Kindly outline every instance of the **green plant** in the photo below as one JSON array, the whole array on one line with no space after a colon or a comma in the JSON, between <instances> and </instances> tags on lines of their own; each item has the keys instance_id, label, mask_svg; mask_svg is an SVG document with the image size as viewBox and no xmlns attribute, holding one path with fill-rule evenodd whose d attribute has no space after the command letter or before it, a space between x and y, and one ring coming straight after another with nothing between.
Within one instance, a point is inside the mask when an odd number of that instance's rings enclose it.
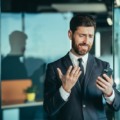
<instances>
[{"instance_id":1,"label":"green plant","mask_svg":"<svg viewBox=\"0 0 120 120\"><path fill-rule=\"evenodd\" d=\"M37 91L37 87L33 85L33 86L28 87L25 91L27 93L36 93Z\"/></svg>"}]
</instances>

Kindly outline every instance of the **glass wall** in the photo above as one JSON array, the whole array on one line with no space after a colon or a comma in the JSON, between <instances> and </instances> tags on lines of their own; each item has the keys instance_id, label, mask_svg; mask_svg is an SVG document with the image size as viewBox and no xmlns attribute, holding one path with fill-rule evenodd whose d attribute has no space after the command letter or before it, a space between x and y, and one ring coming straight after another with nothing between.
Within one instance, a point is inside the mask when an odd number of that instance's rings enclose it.
<instances>
[{"instance_id":1,"label":"glass wall","mask_svg":"<svg viewBox=\"0 0 120 120\"><path fill-rule=\"evenodd\" d=\"M113 40L114 44L114 75L115 81L117 85L118 90L120 91L120 8L114 8L114 42ZM116 113L115 116L115 120L120 120L120 111Z\"/></svg>"},{"instance_id":2,"label":"glass wall","mask_svg":"<svg viewBox=\"0 0 120 120\"><path fill-rule=\"evenodd\" d=\"M42 104L43 98L43 87L44 79L46 68L47 63L51 62L57 59L66 54L70 48L70 41L68 37L69 22L74 13L68 12L65 13L49 13L27 14L19 13L13 14L15 13L2 13L1 16L1 52L2 64L1 69L2 67L1 77L2 81L11 80L24 80L28 79L32 80L33 85L37 86L37 89L35 101L36 103L32 104L32 102L29 107L24 107L16 110L17 113L11 111L12 109L7 110L11 113L11 115L7 114L5 109L3 109L3 120L6 120L6 113L10 120L14 118L11 116L15 116L21 120L28 120L39 119L43 120L44 118L44 113ZM14 104L20 102L14 101L13 105ZM34 104L38 104L38 105L34 105ZM39 104L41 101L40 106ZM2 103L3 105L3 100Z\"/></svg>"},{"instance_id":3,"label":"glass wall","mask_svg":"<svg viewBox=\"0 0 120 120\"><path fill-rule=\"evenodd\" d=\"M71 13L52 13L32 14L24 14L24 17L22 17L22 14L2 13L1 16L1 26L1 49L3 64L5 63L3 58L6 58L8 55L13 54L17 54L13 52L18 51L17 46L18 48L17 44L12 42L12 46L11 44L10 35L16 31L22 31L26 34L27 38L25 45L25 50L23 55L24 56L20 55L20 62L24 62L27 73L27 77L31 79L32 79L33 83L34 84L38 85L40 88L39 99L42 99L43 89L42 91L46 64L53 61L67 53L70 48L70 42L68 38L67 33L69 25L69 21L73 14ZM7 71L5 74L6 78L2 74L2 80L4 79L22 79L16 76L12 77L8 75L7 76ZM10 71L14 71L15 67L5 65L5 66L2 67L2 73L4 73L4 69L3 67L7 68L11 67ZM12 47L14 49L12 54L11 52ZM14 64L13 66L15 66L15 65L15 61L10 64ZM23 24L24 26L24 32L22 29ZM20 72L16 74L22 74L21 70ZM17 40L18 35L12 37L16 37ZM17 70L17 66L16 64L16 68ZM25 77L23 76L23 78L27 78ZM19 44L21 44L22 43L17 43Z\"/></svg>"}]
</instances>

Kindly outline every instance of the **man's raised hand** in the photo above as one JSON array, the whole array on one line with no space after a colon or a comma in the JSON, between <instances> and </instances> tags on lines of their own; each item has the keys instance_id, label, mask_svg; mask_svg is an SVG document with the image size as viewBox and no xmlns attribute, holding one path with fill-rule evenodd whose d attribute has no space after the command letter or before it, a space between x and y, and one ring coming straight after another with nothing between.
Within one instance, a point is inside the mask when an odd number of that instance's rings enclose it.
<instances>
[{"instance_id":1,"label":"man's raised hand","mask_svg":"<svg viewBox=\"0 0 120 120\"><path fill-rule=\"evenodd\" d=\"M74 86L78 79L81 73L80 68L81 67L75 66L70 66L67 71L65 75L64 76L60 68L57 68L58 73L59 77L60 78L62 82L62 86L63 88L66 92L70 92L73 86Z\"/></svg>"}]
</instances>

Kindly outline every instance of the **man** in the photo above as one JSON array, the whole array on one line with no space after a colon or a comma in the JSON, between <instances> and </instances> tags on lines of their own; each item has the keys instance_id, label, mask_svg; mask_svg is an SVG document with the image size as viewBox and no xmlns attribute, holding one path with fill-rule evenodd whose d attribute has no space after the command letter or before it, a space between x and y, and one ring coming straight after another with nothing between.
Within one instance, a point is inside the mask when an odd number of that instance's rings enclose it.
<instances>
[{"instance_id":1,"label":"man","mask_svg":"<svg viewBox=\"0 0 120 120\"><path fill-rule=\"evenodd\" d=\"M28 78L27 71L25 66L23 62L23 58L25 50L26 44L27 36L24 32L16 30L14 31L9 35L10 51L6 57L4 58L3 59L1 65L1 71L2 71L1 75L1 79L4 80L8 80L12 79L10 80L17 79L24 79Z\"/></svg>"},{"instance_id":2,"label":"man","mask_svg":"<svg viewBox=\"0 0 120 120\"><path fill-rule=\"evenodd\" d=\"M47 69L44 90L44 107L47 113L52 116L58 120L107 120L105 112L103 97L105 100L107 105L113 110L118 110L120 107L120 93L116 90L115 85L113 82L112 76L108 77L106 74L102 74L104 69L109 68L109 64L106 62L100 60L90 54L89 53L90 50L93 44L94 35L96 27L96 23L94 19L90 16L83 16L77 15L72 18L70 22L70 30L68 31L68 35L72 43L72 47L68 54L63 57L60 59L52 63L48 64ZM82 63L81 63L77 60L81 58L82 58ZM79 66L80 63L80 68Z\"/></svg>"}]
</instances>

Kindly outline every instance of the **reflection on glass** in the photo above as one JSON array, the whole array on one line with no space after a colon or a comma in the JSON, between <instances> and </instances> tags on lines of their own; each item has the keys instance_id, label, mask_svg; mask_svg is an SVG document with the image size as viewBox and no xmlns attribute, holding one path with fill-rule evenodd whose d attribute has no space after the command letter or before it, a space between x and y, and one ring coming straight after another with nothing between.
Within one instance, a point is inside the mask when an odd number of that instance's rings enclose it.
<instances>
[{"instance_id":1,"label":"reflection on glass","mask_svg":"<svg viewBox=\"0 0 120 120\"><path fill-rule=\"evenodd\" d=\"M120 58L120 53L119 55L120 47L120 8L115 8L114 11L114 18L115 16L114 20L115 24L114 22L114 42L115 48L114 46L115 54L115 80L118 86L119 89L120 87L120 71L119 73L120 69L120 62L119 64Z\"/></svg>"},{"instance_id":2,"label":"reflection on glass","mask_svg":"<svg viewBox=\"0 0 120 120\"><path fill-rule=\"evenodd\" d=\"M114 8L114 61L115 59L114 65L115 71L115 75L114 78L115 76L115 81L117 85L118 90L120 91L120 8ZM120 120L120 111L116 113L115 116L115 120Z\"/></svg>"},{"instance_id":3,"label":"reflection on glass","mask_svg":"<svg viewBox=\"0 0 120 120\"><path fill-rule=\"evenodd\" d=\"M23 57L25 50L25 48L27 36L24 32L18 31L12 31L14 32L10 33L9 37L10 49L9 53L2 59L1 70L2 70L1 77L2 80L19 79L24 79L28 78L27 76L27 72L24 64L21 60L20 58Z\"/></svg>"},{"instance_id":4,"label":"reflection on glass","mask_svg":"<svg viewBox=\"0 0 120 120\"><path fill-rule=\"evenodd\" d=\"M21 76L25 74L21 73L26 69L26 76L32 80L33 84L37 85L38 87L38 91L37 95L36 100L43 99L43 87L45 72L46 68L46 64L58 58L68 51L70 47L70 42L68 38L66 33L68 32L69 21L71 18L73 14L71 13L43 13L41 14L25 14L24 17L25 24L24 25L25 31L23 32L27 35L27 39L25 47L26 49L23 56L19 56L18 58L17 55L13 58L17 57L17 61L10 60L6 60L5 67L6 69L10 68L10 70L9 74L12 75L10 71L13 71L13 75L17 76L17 75ZM1 41L2 45L1 51L2 53L2 58L4 61L6 57L8 58L8 54L13 54L17 54L21 46L21 40L20 36L16 36L14 35L12 36L16 39L11 42L9 42L9 35L14 31L21 31L22 25L22 19L21 14L3 13L2 14L2 31L1 29L2 33L1 32L2 37ZM14 64L14 67L10 66L11 67L6 67L6 65L11 65ZM24 65L24 68L20 68L17 66L21 66ZM2 73L6 76L6 72L5 73L2 69ZM22 65L17 65L18 62L21 63L22 61ZM19 74L15 71L20 70ZM6 29L4 26L5 24L7 27ZM10 78L3 78L6 79L11 79ZM17 77L13 77L12 77L11 78L12 79ZM11 70L13 67L14 71L12 70ZM18 77L17 78L21 78L23 77ZM9 62L12 61L12 63ZM12 52L11 50L12 47Z\"/></svg>"},{"instance_id":5,"label":"reflection on glass","mask_svg":"<svg viewBox=\"0 0 120 120\"><path fill-rule=\"evenodd\" d=\"M10 60L6 61L5 65L10 64L8 65L10 65L14 64L14 67L7 67L7 69L9 68L14 69L14 73L16 74L13 75L23 75L23 69L25 68L27 73L26 73L28 78L32 80L33 85L37 85L37 89L36 100L37 101L43 100L43 87L44 79L46 68L46 64L58 58L68 51L70 47L70 43L67 36L68 28L69 21L73 14L71 13L42 13L38 14L24 14L24 19L25 23L24 26L25 30L24 32L27 36L27 40L25 46L25 50L23 56L20 56L20 59L18 59L19 63L23 63L24 67L21 71L16 62L12 61L13 62L9 64L10 61ZM15 49L19 49L21 45L20 44L22 43L17 43L17 40L21 37L17 36L15 41L12 45L12 52L9 42L9 35L14 31L22 31L22 19L21 14L6 13L2 13L1 18L1 24L2 22L1 29L1 46L2 60L4 60L8 55L8 54L12 53L17 54L15 53L19 51ZM35 107L31 107L23 108L20 112L20 118L28 119L32 119L29 117L33 116L37 119L44 119L44 113L43 108L41 105L40 108L35 111ZM22 73L15 73L18 69ZM7 73L2 70L2 73ZM11 114L10 117L11 119Z\"/></svg>"},{"instance_id":6,"label":"reflection on glass","mask_svg":"<svg viewBox=\"0 0 120 120\"><path fill-rule=\"evenodd\" d=\"M17 14L9 13L1 13L1 52L2 56L6 56L10 50L9 39L9 37L8 37L10 33L14 31L14 30L18 30L21 31L22 30L21 15L22 14L16 13Z\"/></svg>"}]
</instances>

